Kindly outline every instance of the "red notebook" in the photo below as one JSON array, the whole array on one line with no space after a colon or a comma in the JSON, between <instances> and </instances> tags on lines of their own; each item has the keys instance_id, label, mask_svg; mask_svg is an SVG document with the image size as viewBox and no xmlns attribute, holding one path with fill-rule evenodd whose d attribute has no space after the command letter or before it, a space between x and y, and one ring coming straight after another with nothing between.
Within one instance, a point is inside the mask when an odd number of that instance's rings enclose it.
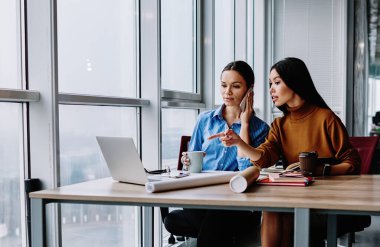
<instances>
[{"instance_id":1,"label":"red notebook","mask_svg":"<svg viewBox=\"0 0 380 247\"><path fill-rule=\"evenodd\" d=\"M275 181L270 181L268 177L257 182L257 184L262 185L280 186L300 186L304 187L309 185L314 181L313 179L309 180L310 179L306 179L303 181L293 182Z\"/></svg>"}]
</instances>

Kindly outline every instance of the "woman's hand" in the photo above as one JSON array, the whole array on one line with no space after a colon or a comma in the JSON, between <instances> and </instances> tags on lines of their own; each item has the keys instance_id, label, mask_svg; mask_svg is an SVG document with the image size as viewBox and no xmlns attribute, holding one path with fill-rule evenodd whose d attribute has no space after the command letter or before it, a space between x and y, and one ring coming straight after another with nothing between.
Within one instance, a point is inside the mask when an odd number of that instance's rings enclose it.
<instances>
[{"instance_id":1,"label":"woman's hand","mask_svg":"<svg viewBox=\"0 0 380 247\"><path fill-rule=\"evenodd\" d=\"M239 150L241 148L243 153L247 154L248 158L254 161L255 161L259 160L261 156L261 152L259 151L242 140L239 135L236 134L232 129L228 129L228 130L213 135L209 137L208 136L208 140L213 140L211 139L219 138L223 145L228 147L231 146L237 146Z\"/></svg>"},{"instance_id":2,"label":"woman's hand","mask_svg":"<svg viewBox=\"0 0 380 247\"><path fill-rule=\"evenodd\" d=\"M252 113L253 113L254 93L252 90L249 90L247 95L246 104L245 110L240 113L240 119L242 124L249 124Z\"/></svg>"},{"instance_id":3,"label":"woman's hand","mask_svg":"<svg viewBox=\"0 0 380 247\"><path fill-rule=\"evenodd\" d=\"M213 140L211 139L219 138L223 145L228 147L231 146L237 146L243 141L240 137L240 136L235 133L232 129L227 129L226 131L215 134L209 137L208 136L208 140Z\"/></svg>"},{"instance_id":4,"label":"woman's hand","mask_svg":"<svg viewBox=\"0 0 380 247\"><path fill-rule=\"evenodd\" d=\"M189 169L190 164L191 166L191 162L189 158L188 157L187 152L182 152L181 161L181 162L183 165L183 170L188 171ZM203 152L203 156L206 156L206 154L207 153Z\"/></svg>"},{"instance_id":5,"label":"woman's hand","mask_svg":"<svg viewBox=\"0 0 380 247\"><path fill-rule=\"evenodd\" d=\"M189 167L191 163L190 160L187 155L187 152L182 152L181 162L183 165L183 170L188 170L188 166Z\"/></svg>"}]
</instances>

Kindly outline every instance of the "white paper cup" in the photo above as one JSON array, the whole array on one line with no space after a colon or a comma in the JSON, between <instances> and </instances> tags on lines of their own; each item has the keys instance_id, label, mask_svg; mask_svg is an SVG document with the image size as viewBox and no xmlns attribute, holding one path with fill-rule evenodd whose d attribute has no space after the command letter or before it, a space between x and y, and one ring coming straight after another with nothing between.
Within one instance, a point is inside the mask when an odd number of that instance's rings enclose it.
<instances>
[{"instance_id":1,"label":"white paper cup","mask_svg":"<svg viewBox=\"0 0 380 247\"><path fill-rule=\"evenodd\" d=\"M187 153L187 157L189 158L190 162L190 164L188 168L188 171L192 173L199 173L202 171L204 152L202 151L190 151L188 152Z\"/></svg>"}]
</instances>

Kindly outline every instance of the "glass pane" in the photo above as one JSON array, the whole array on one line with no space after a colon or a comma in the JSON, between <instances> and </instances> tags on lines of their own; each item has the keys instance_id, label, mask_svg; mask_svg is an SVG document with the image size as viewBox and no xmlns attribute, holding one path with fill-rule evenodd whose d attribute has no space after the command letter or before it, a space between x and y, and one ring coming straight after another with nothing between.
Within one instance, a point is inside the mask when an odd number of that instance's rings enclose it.
<instances>
[{"instance_id":1,"label":"glass pane","mask_svg":"<svg viewBox=\"0 0 380 247\"><path fill-rule=\"evenodd\" d=\"M59 110L60 112L60 169L61 184L64 185L110 176L95 138L97 136L129 136L134 138L136 145L137 135L137 108L109 107L87 106L77 106L61 105ZM137 246L138 237L136 209L133 207L127 207L92 205L63 204L62 207L62 240L65 246L124 246Z\"/></svg>"},{"instance_id":2,"label":"glass pane","mask_svg":"<svg viewBox=\"0 0 380 247\"><path fill-rule=\"evenodd\" d=\"M380 79L375 79L377 78L370 77L368 81L369 92L368 93L368 120L367 118L368 124L368 128L372 134L379 133L380 131L380 126L375 124L373 117L375 117L376 112L380 112L380 97L377 96L380 95Z\"/></svg>"},{"instance_id":3,"label":"glass pane","mask_svg":"<svg viewBox=\"0 0 380 247\"><path fill-rule=\"evenodd\" d=\"M220 85L220 78L221 72L225 66L230 62L234 60L234 0L220 0L215 2L215 66L214 70L215 86L215 105L221 105L223 101L218 90Z\"/></svg>"},{"instance_id":4,"label":"glass pane","mask_svg":"<svg viewBox=\"0 0 380 247\"><path fill-rule=\"evenodd\" d=\"M373 89L375 93L373 94L379 96L380 94L380 79L376 79L375 81L375 85ZM380 97L374 97L375 101L375 112L380 111Z\"/></svg>"},{"instance_id":5,"label":"glass pane","mask_svg":"<svg viewBox=\"0 0 380 247\"><path fill-rule=\"evenodd\" d=\"M0 44L0 88L21 88L21 58L20 35L20 10L19 1L9 0L0 0L0 14L1 18L0 25L0 31L1 35Z\"/></svg>"},{"instance_id":6,"label":"glass pane","mask_svg":"<svg viewBox=\"0 0 380 247\"><path fill-rule=\"evenodd\" d=\"M177 164L179 152L180 144L180 140L182 135L191 135L195 126L198 113L198 110L180 109L171 109L164 108L162 111L162 164L164 169L168 166L172 169L177 169Z\"/></svg>"},{"instance_id":7,"label":"glass pane","mask_svg":"<svg viewBox=\"0 0 380 247\"><path fill-rule=\"evenodd\" d=\"M58 59L59 91L66 93L78 93L126 97L137 97L136 89L137 53L137 44L136 37L138 37L136 27L135 0L117 0L113 1L103 0L66 0L58 2Z\"/></svg>"},{"instance_id":8,"label":"glass pane","mask_svg":"<svg viewBox=\"0 0 380 247\"><path fill-rule=\"evenodd\" d=\"M162 111L162 168L170 167L170 169L175 170L177 169L177 164L179 153L180 144L180 140L182 135L191 135L195 126L198 113L198 110L180 109L175 109L164 108ZM169 246L167 242L169 235L164 226L162 229L162 246ZM175 208L170 208L171 211Z\"/></svg>"},{"instance_id":9,"label":"glass pane","mask_svg":"<svg viewBox=\"0 0 380 247\"><path fill-rule=\"evenodd\" d=\"M22 246L22 232L21 211L24 205L21 206L21 196L25 196L20 190L20 181L24 178L19 176L23 166L22 152L22 111L21 104L4 103L0 103L0 120L2 128L0 128L0 201L0 246Z\"/></svg>"},{"instance_id":10,"label":"glass pane","mask_svg":"<svg viewBox=\"0 0 380 247\"><path fill-rule=\"evenodd\" d=\"M195 66L196 37L195 28L196 24L195 11L195 0L161 0L161 68L162 88L172 90L179 91L192 92L196 93L195 80L196 71Z\"/></svg>"}]
</instances>

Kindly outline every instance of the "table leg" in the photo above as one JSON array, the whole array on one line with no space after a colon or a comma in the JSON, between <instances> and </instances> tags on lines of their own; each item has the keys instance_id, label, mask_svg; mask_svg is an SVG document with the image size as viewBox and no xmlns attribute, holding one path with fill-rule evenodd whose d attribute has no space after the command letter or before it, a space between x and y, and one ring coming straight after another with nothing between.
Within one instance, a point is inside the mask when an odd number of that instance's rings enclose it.
<instances>
[{"instance_id":1,"label":"table leg","mask_svg":"<svg viewBox=\"0 0 380 247\"><path fill-rule=\"evenodd\" d=\"M337 215L333 214L328 214L327 231L327 246L330 247L334 246L335 247L337 246Z\"/></svg>"},{"instance_id":2,"label":"table leg","mask_svg":"<svg viewBox=\"0 0 380 247\"><path fill-rule=\"evenodd\" d=\"M34 247L41 247L46 246L45 239L45 222L46 214L43 199L33 198L31 198L31 242L32 240L31 246Z\"/></svg>"},{"instance_id":3,"label":"table leg","mask_svg":"<svg viewBox=\"0 0 380 247\"><path fill-rule=\"evenodd\" d=\"M309 246L309 240L310 230L309 232L310 226L310 209L306 208L295 208L295 212L294 213L295 217L294 222L294 246L297 247L305 247Z\"/></svg>"},{"instance_id":4,"label":"table leg","mask_svg":"<svg viewBox=\"0 0 380 247\"><path fill-rule=\"evenodd\" d=\"M141 246L152 247L153 245L154 238L153 233L153 207L142 207L143 213L143 233L142 231L143 237L143 245Z\"/></svg>"}]
</instances>

